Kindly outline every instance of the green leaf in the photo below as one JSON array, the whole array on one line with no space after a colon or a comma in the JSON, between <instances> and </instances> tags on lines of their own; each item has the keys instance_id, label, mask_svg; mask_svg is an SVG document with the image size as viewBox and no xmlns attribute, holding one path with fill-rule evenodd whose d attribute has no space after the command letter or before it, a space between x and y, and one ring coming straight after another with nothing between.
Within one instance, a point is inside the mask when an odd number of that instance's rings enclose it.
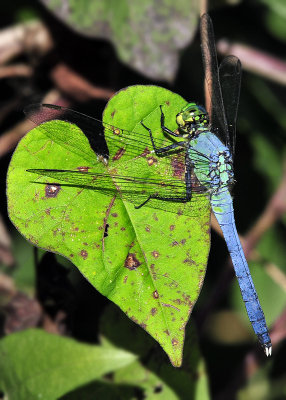
<instances>
[{"instance_id":1,"label":"green leaf","mask_svg":"<svg viewBox=\"0 0 286 400\"><path fill-rule=\"evenodd\" d=\"M205 400L209 399L208 383L204 363L200 353L197 334L193 324L188 324L187 331L187 335L182 368L174 370L167 360L162 354L155 342L129 320L123 317L119 311L113 306L108 306L103 315L100 328L101 332L104 336L102 340L105 346L113 348L121 348L139 355L138 360L114 373L114 381L119 385L126 384L138 386L144 392L144 398L148 399L176 400L182 399ZM113 330L115 322L117 329Z\"/></svg>"},{"instance_id":2,"label":"green leaf","mask_svg":"<svg viewBox=\"0 0 286 400\"><path fill-rule=\"evenodd\" d=\"M238 391L237 395L237 399L240 400L274 400L283 399L285 396L285 373L283 370L275 373L274 375L273 370L275 370L275 365L273 359L258 368L251 374L249 379L243 388Z\"/></svg>"},{"instance_id":3,"label":"green leaf","mask_svg":"<svg viewBox=\"0 0 286 400\"><path fill-rule=\"evenodd\" d=\"M76 170L81 166L87 166L99 173L120 173L126 176L138 176L143 179L170 176L179 182L181 177L176 158L155 157L153 152L151 164L149 153L137 155L131 161L128 152L116 159L114 146L110 142L110 160L107 167L93 152L86 137L78 127L62 121L52 121L29 132L19 144L13 156L8 173L8 205L10 218L22 234L35 245L66 256L75 264L94 287L120 307L127 315L155 338L168 354L173 365L177 366L181 364L185 325L199 294L203 282L210 244L209 235L210 206L207 198L200 199L194 194L191 202L183 205L187 214L194 212L193 218L181 213L182 203L163 202L169 211L151 206L161 207L162 202L153 199L148 206L135 209L133 204L116 196L111 197L106 193L83 186L74 186L57 180L27 172L28 168L48 168ZM181 97L165 89L152 86L134 86L121 91L109 102L104 114L104 121L131 131L128 137L136 139L135 133L149 135L139 122L143 120L153 131L155 136L161 136L159 104L164 106L166 124L171 130L176 128L175 116L186 103ZM58 185L50 185L56 181Z\"/></svg>"},{"instance_id":4,"label":"green leaf","mask_svg":"<svg viewBox=\"0 0 286 400\"><path fill-rule=\"evenodd\" d=\"M265 17L266 25L269 31L280 40L286 40L286 30L285 26L286 18L286 8L284 0L260 0L268 8L267 12L265 13Z\"/></svg>"},{"instance_id":5,"label":"green leaf","mask_svg":"<svg viewBox=\"0 0 286 400\"><path fill-rule=\"evenodd\" d=\"M103 348L99 346L83 344L72 340L38 330L28 330L10 335L0 341L0 390L11 400L32 400L41 398L47 400L55 400L60 396L82 385L92 381L107 373L117 370L133 362L137 357L123 350Z\"/></svg>"},{"instance_id":6,"label":"green leaf","mask_svg":"<svg viewBox=\"0 0 286 400\"><path fill-rule=\"evenodd\" d=\"M155 3L151 0L139 1L125 0L108 2L93 0L86 1L68 0L64 8L62 2L57 0L41 0L54 14L71 28L87 36L106 39L110 40L114 45L121 61L148 77L154 79L160 79L173 80L178 67L180 51L186 47L192 39L196 30L199 13L199 5L198 1L179 0L175 2L168 0L163 0Z\"/></svg>"},{"instance_id":7,"label":"green leaf","mask_svg":"<svg viewBox=\"0 0 286 400\"><path fill-rule=\"evenodd\" d=\"M77 400L81 399L88 400L102 399L107 400L134 400L139 398L139 389L134 385L115 384L108 382L104 381L97 381L82 387L80 387L72 392L60 398L60 400Z\"/></svg>"}]
</instances>

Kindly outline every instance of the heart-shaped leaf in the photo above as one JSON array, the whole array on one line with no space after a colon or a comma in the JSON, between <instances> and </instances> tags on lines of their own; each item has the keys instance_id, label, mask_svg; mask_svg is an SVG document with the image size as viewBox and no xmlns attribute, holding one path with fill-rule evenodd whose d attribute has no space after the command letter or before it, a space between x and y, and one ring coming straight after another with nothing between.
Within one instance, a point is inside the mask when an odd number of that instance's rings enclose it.
<instances>
[{"instance_id":1,"label":"heart-shaped leaf","mask_svg":"<svg viewBox=\"0 0 286 400\"><path fill-rule=\"evenodd\" d=\"M153 200L139 209L135 209L136 193L119 196L116 187L121 185L116 180L117 174L124 175L125 182L130 182L128 190L132 191L132 175L144 180L159 177L163 180L169 178L180 187L184 184L184 169L178 161L178 155L167 157L158 157L150 153L151 146L149 134L141 124L141 120L153 130L155 137L163 137L160 125L160 105L163 105L166 127L176 130L176 115L186 103L181 97L165 89L152 86L134 86L121 91L109 102L104 114L104 121L114 126L119 126L130 131L124 141L119 135L118 141L107 140L110 150L109 165L93 152L85 135L76 125L57 120L48 122L32 130L20 142L13 156L8 173L8 205L10 218L20 232L35 245L66 256L75 264L94 287L120 307L127 315L155 338L168 354L174 366L181 365L185 326L202 286L209 250L209 223L210 211L208 198L194 193L191 202L184 204L173 202ZM93 181L88 174L89 184L76 185L66 180L63 173L60 179L37 175L26 170L44 168L77 171L91 170L104 175L108 190L102 191L90 186L93 182L100 182L100 175ZM127 151L115 152L115 143L119 147L127 141ZM149 146L144 154L139 144Z\"/></svg>"}]
</instances>

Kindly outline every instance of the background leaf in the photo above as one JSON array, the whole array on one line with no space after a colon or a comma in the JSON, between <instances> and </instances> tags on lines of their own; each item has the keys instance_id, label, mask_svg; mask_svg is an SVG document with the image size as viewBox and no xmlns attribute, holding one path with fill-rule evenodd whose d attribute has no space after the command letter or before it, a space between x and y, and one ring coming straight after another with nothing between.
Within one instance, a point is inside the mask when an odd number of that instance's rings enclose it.
<instances>
[{"instance_id":1,"label":"background leaf","mask_svg":"<svg viewBox=\"0 0 286 400\"><path fill-rule=\"evenodd\" d=\"M107 373L123 367L135 361L135 356L125 351L116 349L109 349L98 346L78 343L71 339L49 334L40 330L28 330L23 332L11 335L0 341L0 390L11 400L32 400L42 398L46 400L53 400L81 385L91 382Z\"/></svg>"},{"instance_id":2,"label":"background leaf","mask_svg":"<svg viewBox=\"0 0 286 400\"><path fill-rule=\"evenodd\" d=\"M147 336L130 321L123 317L119 311L114 306L110 305L102 318L100 330L103 335L102 342L107 346L111 346L111 348L122 348L138 355L138 360L114 374L114 381L118 384L136 384L142 391L145 399L177 400L184 398L201 399L205 400L209 399L208 382L205 371L205 367L199 350L197 333L193 323L189 324L187 328L186 340L182 368L174 370L166 358L161 357L160 350L152 338ZM114 322L118 328L116 332L113 326Z\"/></svg>"},{"instance_id":3,"label":"background leaf","mask_svg":"<svg viewBox=\"0 0 286 400\"><path fill-rule=\"evenodd\" d=\"M191 40L196 30L199 12L198 8L199 2L181 0L171 3L167 0L156 2L149 0L142 2L134 2L129 0L102 2L96 0L88 1L79 1L69 0L64 4L58 1L41 0L55 15L66 23L72 29L90 37L109 39L116 48L120 59L131 67L153 79L173 80L177 71L179 58L179 51L186 47Z\"/></svg>"}]
</instances>

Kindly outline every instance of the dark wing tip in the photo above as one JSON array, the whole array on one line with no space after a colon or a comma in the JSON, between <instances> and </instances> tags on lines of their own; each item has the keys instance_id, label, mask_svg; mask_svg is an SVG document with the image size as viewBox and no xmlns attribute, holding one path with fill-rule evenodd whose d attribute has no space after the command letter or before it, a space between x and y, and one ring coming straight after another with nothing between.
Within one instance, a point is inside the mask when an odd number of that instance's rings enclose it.
<instances>
[{"instance_id":1,"label":"dark wing tip","mask_svg":"<svg viewBox=\"0 0 286 400\"><path fill-rule=\"evenodd\" d=\"M227 75L231 75L233 76L235 74L240 75L241 73L241 63L238 57L237 57L233 55L227 55L222 61L219 67L220 70L224 69L224 74Z\"/></svg>"}]
</instances>

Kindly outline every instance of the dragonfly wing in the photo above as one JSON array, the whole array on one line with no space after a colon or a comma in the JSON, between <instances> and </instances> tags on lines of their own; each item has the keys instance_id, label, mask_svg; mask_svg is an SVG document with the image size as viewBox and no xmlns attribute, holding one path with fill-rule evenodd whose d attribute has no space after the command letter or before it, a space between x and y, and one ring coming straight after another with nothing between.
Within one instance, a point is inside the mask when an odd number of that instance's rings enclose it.
<instances>
[{"instance_id":1,"label":"dragonfly wing","mask_svg":"<svg viewBox=\"0 0 286 400\"><path fill-rule=\"evenodd\" d=\"M162 180L143 177L125 176L109 173L102 173L68 170L42 169L30 169L26 172L30 172L53 179L48 184L59 184L62 186L70 186L84 188L98 191L108 196L120 195L121 198L132 203L137 207L141 205L151 196L159 197L161 199L150 199L144 206L163 210L174 213L178 213L191 216L199 215L202 211L202 207L209 208L208 195L207 189L200 184L194 175L192 181L192 193L194 197L195 204L191 207L190 203L181 203L180 198L186 197L186 187L185 182L175 179L166 179ZM172 200L174 197L179 199L176 201ZM48 183L37 181L39 183Z\"/></svg>"},{"instance_id":2,"label":"dragonfly wing","mask_svg":"<svg viewBox=\"0 0 286 400\"><path fill-rule=\"evenodd\" d=\"M235 150L236 132L236 121L239 101L241 80L241 62L236 56L230 55L223 59L219 67L219 75L224 105L230 138L231 151L233 155Z\"/></svg>"},{"instance_id":3,"label":"dragonfly wing","mask_svg":"<svg viewBox=\"0 0 286 400\"><path fill-rule=\"evenodd\" d=\"M25 108L24 112L26 116L40 128L47 132L49 136L53 135L48 125L42 123L53 120L61 120L78 126L84 133L88 139L92 148L96 154L108 158L109 156L109 151L106 144L108 141L108 146L112 148L114 154L115 160L119 160L119 156L124 154L125 158L133 158L145 154L154 153L149 134L146 130L141 133L130 131L116 127L84 114L67 108L55 105L47 104L31 104ZM155 138L155 145L159 148L163 147L167 140L162 135L162 139ZM63 140L68 141L65 132L55 132L58 138L62 134Z\"/></svg>"},{"instance_id":4,"label":"dragonfly wing","mask_svg":"<svg viewBox=\"0 0 286 400\"><path fill-rule=\"evenodd\" d=\"M211 131L218 136L221 141L231 150L231 146L228 129L221 88L220 83L216 49L215 44L214 33L211 19L208 14L204 14L201 18L200 26L202 55L205 75L205 79L211 101L210 108L208 111L210 117L211 127Z\"/></svg>"}]
</instances>

